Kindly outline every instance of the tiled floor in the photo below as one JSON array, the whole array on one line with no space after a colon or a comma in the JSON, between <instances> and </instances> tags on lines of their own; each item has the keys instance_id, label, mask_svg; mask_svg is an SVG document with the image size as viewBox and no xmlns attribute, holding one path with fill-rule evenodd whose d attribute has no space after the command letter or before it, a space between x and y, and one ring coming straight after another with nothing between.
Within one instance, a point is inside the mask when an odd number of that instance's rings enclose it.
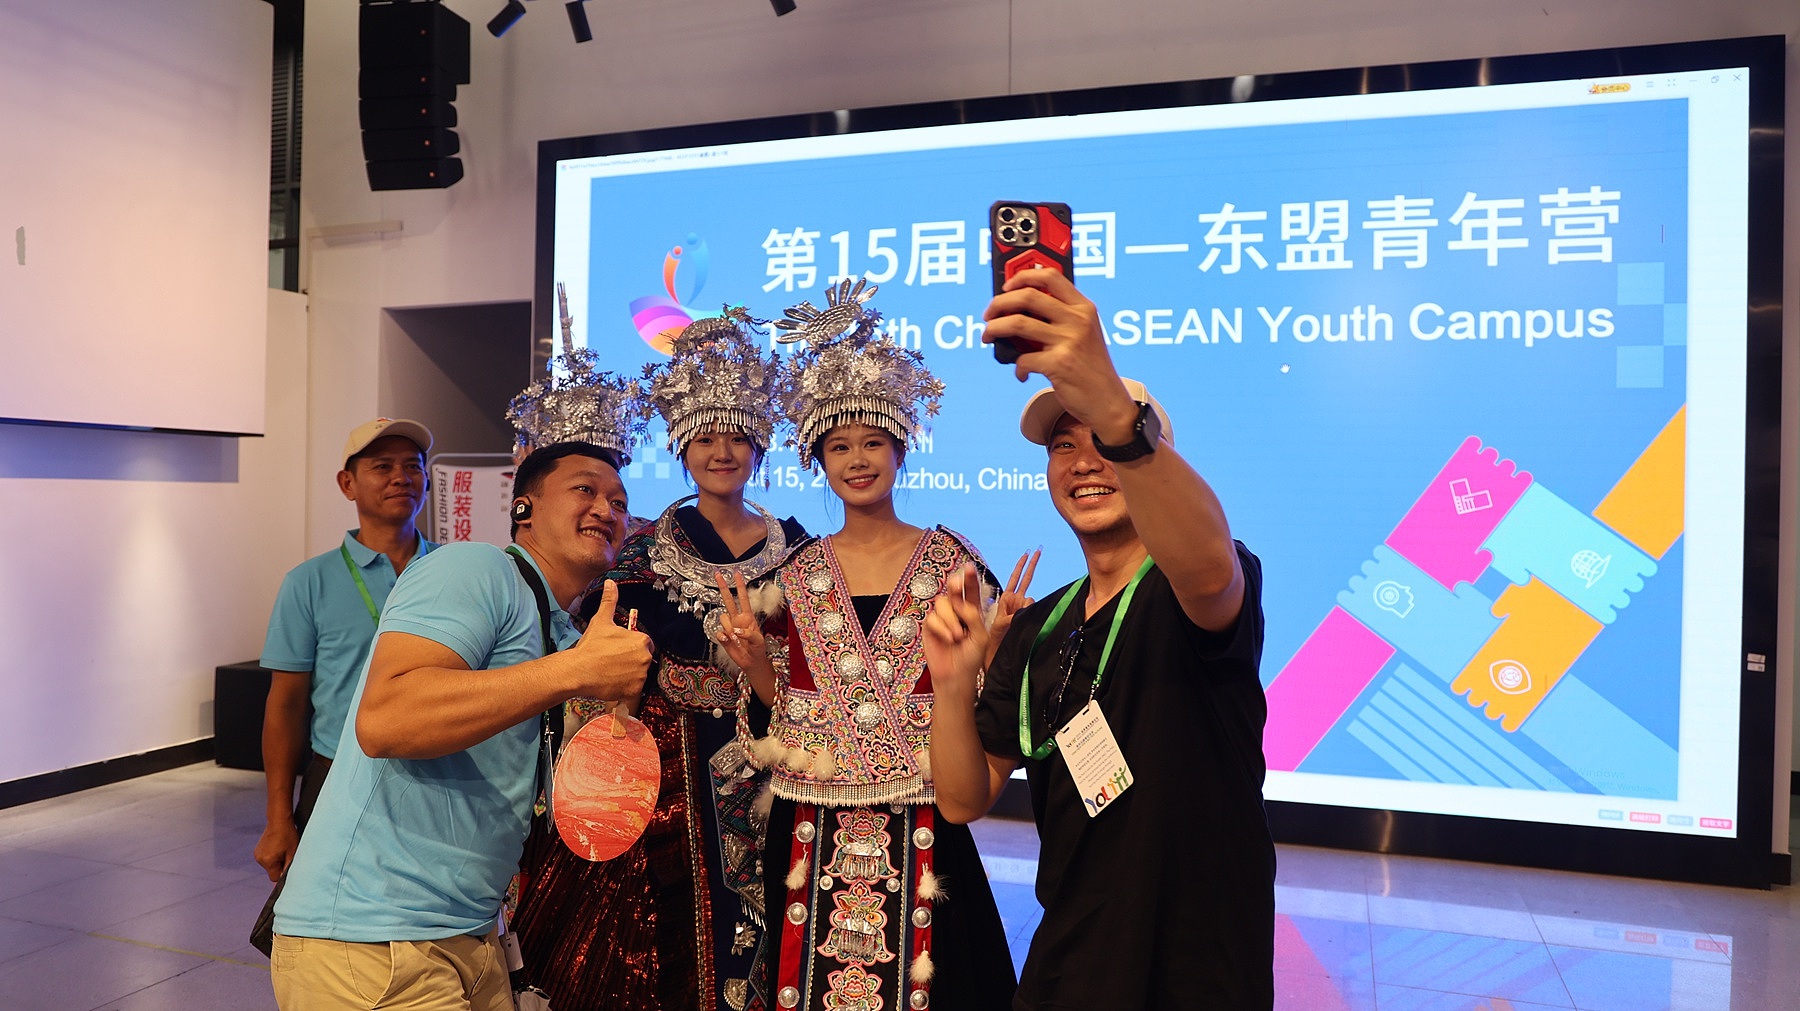
<instances>
[{"instance_id":1,"label":"tiled floor","mask_svg":"<svg viewBox=\"0 0 1800 1011\"><path fill-rule=\"evenodd\" d=\"M1756 892L1282 846L1277 897L1277 1004L1285 1011L1532 1011L1549 1008L1627 1011L1800 1008L1800 893L1788 888ZM243 940L269 885L248 856L261 827L261 774L197 765L84 793L0 811L0 1011L251 1011L272 1008L265 960ZM1021 959L1038 916L1031 891L1036 839L1028 823L990 821L977 829L1016 956Z\"/></svg>"}]
</instances>

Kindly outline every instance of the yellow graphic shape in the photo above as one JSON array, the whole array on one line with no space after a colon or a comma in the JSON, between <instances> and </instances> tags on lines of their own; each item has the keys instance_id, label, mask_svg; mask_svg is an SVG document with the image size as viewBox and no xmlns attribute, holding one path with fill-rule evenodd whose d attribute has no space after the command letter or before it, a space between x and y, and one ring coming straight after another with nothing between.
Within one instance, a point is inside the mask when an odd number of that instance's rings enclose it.
<instances>
[{"instance_id":1,"label":"yellow graphic shape","mask_svg":"<svg viewBox=\"0 0 1800 1011\"><path fill-rule=\"evenodd\" d=\"M1593 515L1652 558L1661 559L1683 532L1685 475L1685 405L1666 425L1595 509Z\"/></svg>"},{"instance_id":2,"label":"yellow graphic shape","mask_svg":"<svg viewBox=\"0 0 1800 1011\"><path fill-rule=\"evenodd\" d=\"M1499 720L1505 732L1515 733L1601 631L1602 624L1535 577L1526 584L1509 586L1494 605L1493 614L1504 619L1500 627L1453 681L1452 691L1466 695L1469 706L1486 709L1486 717Z\"/></svg>"}]
</instances>

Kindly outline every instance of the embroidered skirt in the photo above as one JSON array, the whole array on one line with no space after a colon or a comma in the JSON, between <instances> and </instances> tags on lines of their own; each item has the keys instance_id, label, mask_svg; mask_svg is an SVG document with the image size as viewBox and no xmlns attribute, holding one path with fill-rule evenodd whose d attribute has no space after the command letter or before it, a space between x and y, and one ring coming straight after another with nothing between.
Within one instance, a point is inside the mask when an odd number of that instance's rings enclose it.
<instances>
[{"instance_id":1,"label":"embroidered skirt","mask_svg":"<svg viewBox=\"0 0 1800 1011\"><path fill-rule=\"evenodd\" d=\"M920 1011L1003 1011L1010 1008L1016 979L1001 920L968 827L945 822L931 805L823 807L777 799L771 812L765 853L770 1006L778 1011Z\"/></svg>"}]
</instances>

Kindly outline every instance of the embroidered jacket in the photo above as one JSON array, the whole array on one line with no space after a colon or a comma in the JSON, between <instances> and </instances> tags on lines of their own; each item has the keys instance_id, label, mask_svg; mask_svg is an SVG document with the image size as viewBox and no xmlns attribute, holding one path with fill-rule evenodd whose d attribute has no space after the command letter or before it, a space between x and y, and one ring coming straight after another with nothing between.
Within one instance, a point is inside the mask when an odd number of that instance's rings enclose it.
<instances>
[{"instance_id":1,"label":"embroidered jacket","mask_svg":"<svg viewBox=\"0 0 1800 1011\"><path fill-rule=\"evenodd\" d=\"M780 748L757 748L771 766L774 793L791 800L835 807L888 803L930 804L935 798L927 761L933 695L922 649L922 620L950 573L973 560L986 583L994 582L977 552L958 534L938 526L925 533L869 635L863 634L848 588L828 538L813 540L798 550L777 575L788 606L788 666L784 677L779 674L769 739Z\"/></svg>"}]
</instances>

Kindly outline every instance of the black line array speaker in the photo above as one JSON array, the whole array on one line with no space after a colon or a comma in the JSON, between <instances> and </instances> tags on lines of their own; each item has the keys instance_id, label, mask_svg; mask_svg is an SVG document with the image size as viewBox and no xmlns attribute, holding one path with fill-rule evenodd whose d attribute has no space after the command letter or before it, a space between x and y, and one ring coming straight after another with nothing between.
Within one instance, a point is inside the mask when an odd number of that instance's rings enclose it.
<instances>
[{"instance_id":1,"label":"black line array speaker","mask_svg":"<svg viewBox=\"0 0 1800 1011\"><path fill-rule=\"evenodd\" d=\"M372 190L445 188L463 178L455 104L457 86L470 81L470 30L468 22L436 0L364 0L360 9L359 114L368 179Z\"/></svg>"}]
</instances>

